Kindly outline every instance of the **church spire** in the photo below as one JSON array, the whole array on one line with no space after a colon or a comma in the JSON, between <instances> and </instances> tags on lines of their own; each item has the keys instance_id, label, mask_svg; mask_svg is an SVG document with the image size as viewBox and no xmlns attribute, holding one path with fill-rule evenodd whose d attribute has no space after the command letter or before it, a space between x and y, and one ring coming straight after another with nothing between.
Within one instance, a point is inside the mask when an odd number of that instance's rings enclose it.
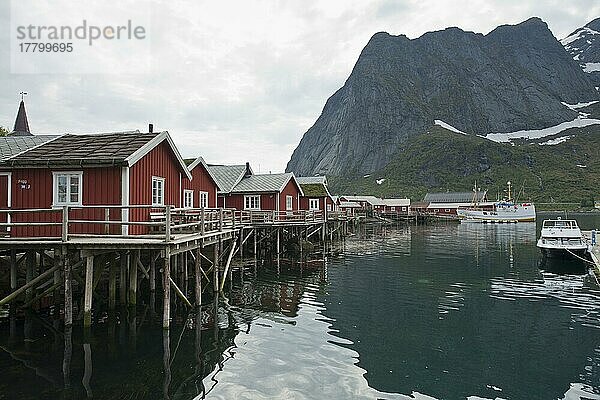
<instances>
[{"instance_id":1,"label":"church spire","mask_svg":"<svg viewBox=\"0 0 600 400\"><path fill-rule=\"evenodd\" d=\"M13 130L10 134L12 136L32 136L29 126L28 121L24 100L24 96L27 95L27 92L20 92L21 100L15 122Z\"/></svg>"}]
</instances>

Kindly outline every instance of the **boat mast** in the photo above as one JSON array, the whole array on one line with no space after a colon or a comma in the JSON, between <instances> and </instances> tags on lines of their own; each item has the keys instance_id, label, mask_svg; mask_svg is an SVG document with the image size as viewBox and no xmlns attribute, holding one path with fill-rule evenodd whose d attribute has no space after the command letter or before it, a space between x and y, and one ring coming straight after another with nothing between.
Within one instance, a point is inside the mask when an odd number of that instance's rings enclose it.
<instances>
[{"instance_id":1,"label":"boat mast","mask_svg":"<svg viewBox=\"0 0 600 400\"><path fill-rule=\"evenodd\" d=\"M509 181L507 182L508 188L508 201L510 202L512 200L511 189L511 182Z\"/></svg>"}]
</instances>

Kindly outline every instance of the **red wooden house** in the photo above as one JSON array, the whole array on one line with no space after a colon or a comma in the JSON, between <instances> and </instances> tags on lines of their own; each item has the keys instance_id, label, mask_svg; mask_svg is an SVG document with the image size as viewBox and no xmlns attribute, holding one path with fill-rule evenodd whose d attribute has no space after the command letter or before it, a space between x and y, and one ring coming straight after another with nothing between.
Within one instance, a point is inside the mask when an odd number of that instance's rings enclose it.
<instances>
[{"instance_id":1,"label":"red wooden house","mask_svg":"<svg viewBox=\"0 0 600 400\"><path fill-rule=\"evenodd\" d=\"M201 156L193 160L189 160L188 169L193 178L191 179L184 177L182 183L183 188L182 199L182 206L188 208L217 208L218 188L217 182L209 170L207 165Z\"/></svg>"},{"instance_id":2,"label":"red wooden house","mask_svg":"<svg viewBox=\"0 0 600 400\"><path fill-rule=\"evenodd\" d=\"M248 162L246 165L226 166L209 165L209 170L216 179L220 189L219 196L219 206L241 210L295 211L300 209L300 198L302 194L302 190L293 173L269 174L253 174Z\"/></svg>"},{"instance_id":3,"label":"red wooden house","mask_svg":"<svg viewBox=\"0 0 600 400\"><path fill-rule=\"evenodd\" d=\"M325 216L327 212L334 211L335 204L328 190L326 176L316 176L314 177L298 177L297 180L301 187L304 195L300 199L300 209L305 210L321 210Z\"/></svg>"},{"instance_id":4,"label":"red wooden house","mask_svg":"<svg viewBox=\"0 0 600 400\"><path fill-rule=\"evenodd\" d=\"M133 132L77 135L66 134L8 158L0 162L0 168L11 173L11 183L7 195L12 199L10 210L27 209L52 209L57 210L32 213L12 213L14 222L26 222L32 225L15 227L11 232L11 236L60 236L60 226L41 226L40 222L60 222L64 205L72 208L69 219L125 221L148 221L151 208L142 208L129 210L116 208L76 208L80 206L121 205L153 205L160 209L164 205L182 206L182 178L192 178L168 132L153 133ZM109 232L117 234L142 234L148 232L148 227L137 225L128 226L110 225ZM106 233L104 224L86 225L76 223L69 227L69 233Z\"/></svg>"}]
</instances>

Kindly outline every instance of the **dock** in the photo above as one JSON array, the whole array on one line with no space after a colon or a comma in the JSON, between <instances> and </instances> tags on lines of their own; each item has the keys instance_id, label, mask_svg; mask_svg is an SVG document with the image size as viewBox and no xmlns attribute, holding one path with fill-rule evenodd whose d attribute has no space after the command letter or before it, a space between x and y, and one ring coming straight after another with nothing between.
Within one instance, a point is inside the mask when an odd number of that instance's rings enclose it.
<instances>
[{"instance_id":1,"label":"dock","mask_svg":"<svg viewBox=\"0 0 600 400\"><path fill-rule=\"evenodd\" d=\"M76 315L83 315L83 327L91 327L93 319L93 304L98 301L107 305L110 311L118 305L135 307L141 294L138 290L142 284L147 285L152 296L159 290L163 296L163 328L168 329L171 321L171 302L177 299L190 308L202 306L202 293L211 286L216 298L223 290L226 280L231 281L232 261L234 257L252 256L256 265L257 258L269 256L278 260L281 254L292 245L302 258L309 239L323 243L344 238L359 220L343 213L298 210L290 211L266 211L256 210L175 208L171 206L66 206L61 208L0 211L5 214L5 235L0 238L0 268L5 271L10 291L0 299L0 306L10 304L12 308L35 309L42 299L51 297L54 305L62 311L65 326L71 326L74 318L74 292L82 297L83 301ZM22 214L36 214L35 223L18 221L31 221ZM30 230L31 226L47 228L42 237L39 229ZM114 217L130 213L129 221ZM188 287L193 287L193 298L188 298Z\"/></svg>"},{"instance_id":2,"label":"dock","mask_svg":"<svg viewBox=\"0 0 600 400\"><path fill-rule=\"evenodd\" d=\"M600 231L596 230L592 231L582 231L586 242L588 243L588 254L594 265L594 271L596 276L600 278Z\"/></svg>"}]
</instances>

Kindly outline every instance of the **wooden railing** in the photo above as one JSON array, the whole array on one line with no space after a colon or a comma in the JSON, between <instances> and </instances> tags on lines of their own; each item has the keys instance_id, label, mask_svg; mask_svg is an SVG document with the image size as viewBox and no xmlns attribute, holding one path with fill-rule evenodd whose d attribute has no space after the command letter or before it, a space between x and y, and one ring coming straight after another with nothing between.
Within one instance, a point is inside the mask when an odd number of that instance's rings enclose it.
<instances>
[{"instance_id":1,"label":"wooden railing","mask_svg":"<svg viewBox=\"0 0 600 400\"><path fill-rule=\"evenodd\" d=\"M106 237L139 239L150 238L170 242L176 234L197 234L204 235L247 226L271 224L318 223L326 222L322 211L307 211L301 210L289 211L237 210L233 209L179 208L163 206L137 205L133 206L111 205L92 205L90 206L68 206L46 209L20 209L0 210L0 216L4 222L0 222L0 227L7 229L1 240L48 239L66 242L75 237Z\"/></svg>"}]
</instances>

